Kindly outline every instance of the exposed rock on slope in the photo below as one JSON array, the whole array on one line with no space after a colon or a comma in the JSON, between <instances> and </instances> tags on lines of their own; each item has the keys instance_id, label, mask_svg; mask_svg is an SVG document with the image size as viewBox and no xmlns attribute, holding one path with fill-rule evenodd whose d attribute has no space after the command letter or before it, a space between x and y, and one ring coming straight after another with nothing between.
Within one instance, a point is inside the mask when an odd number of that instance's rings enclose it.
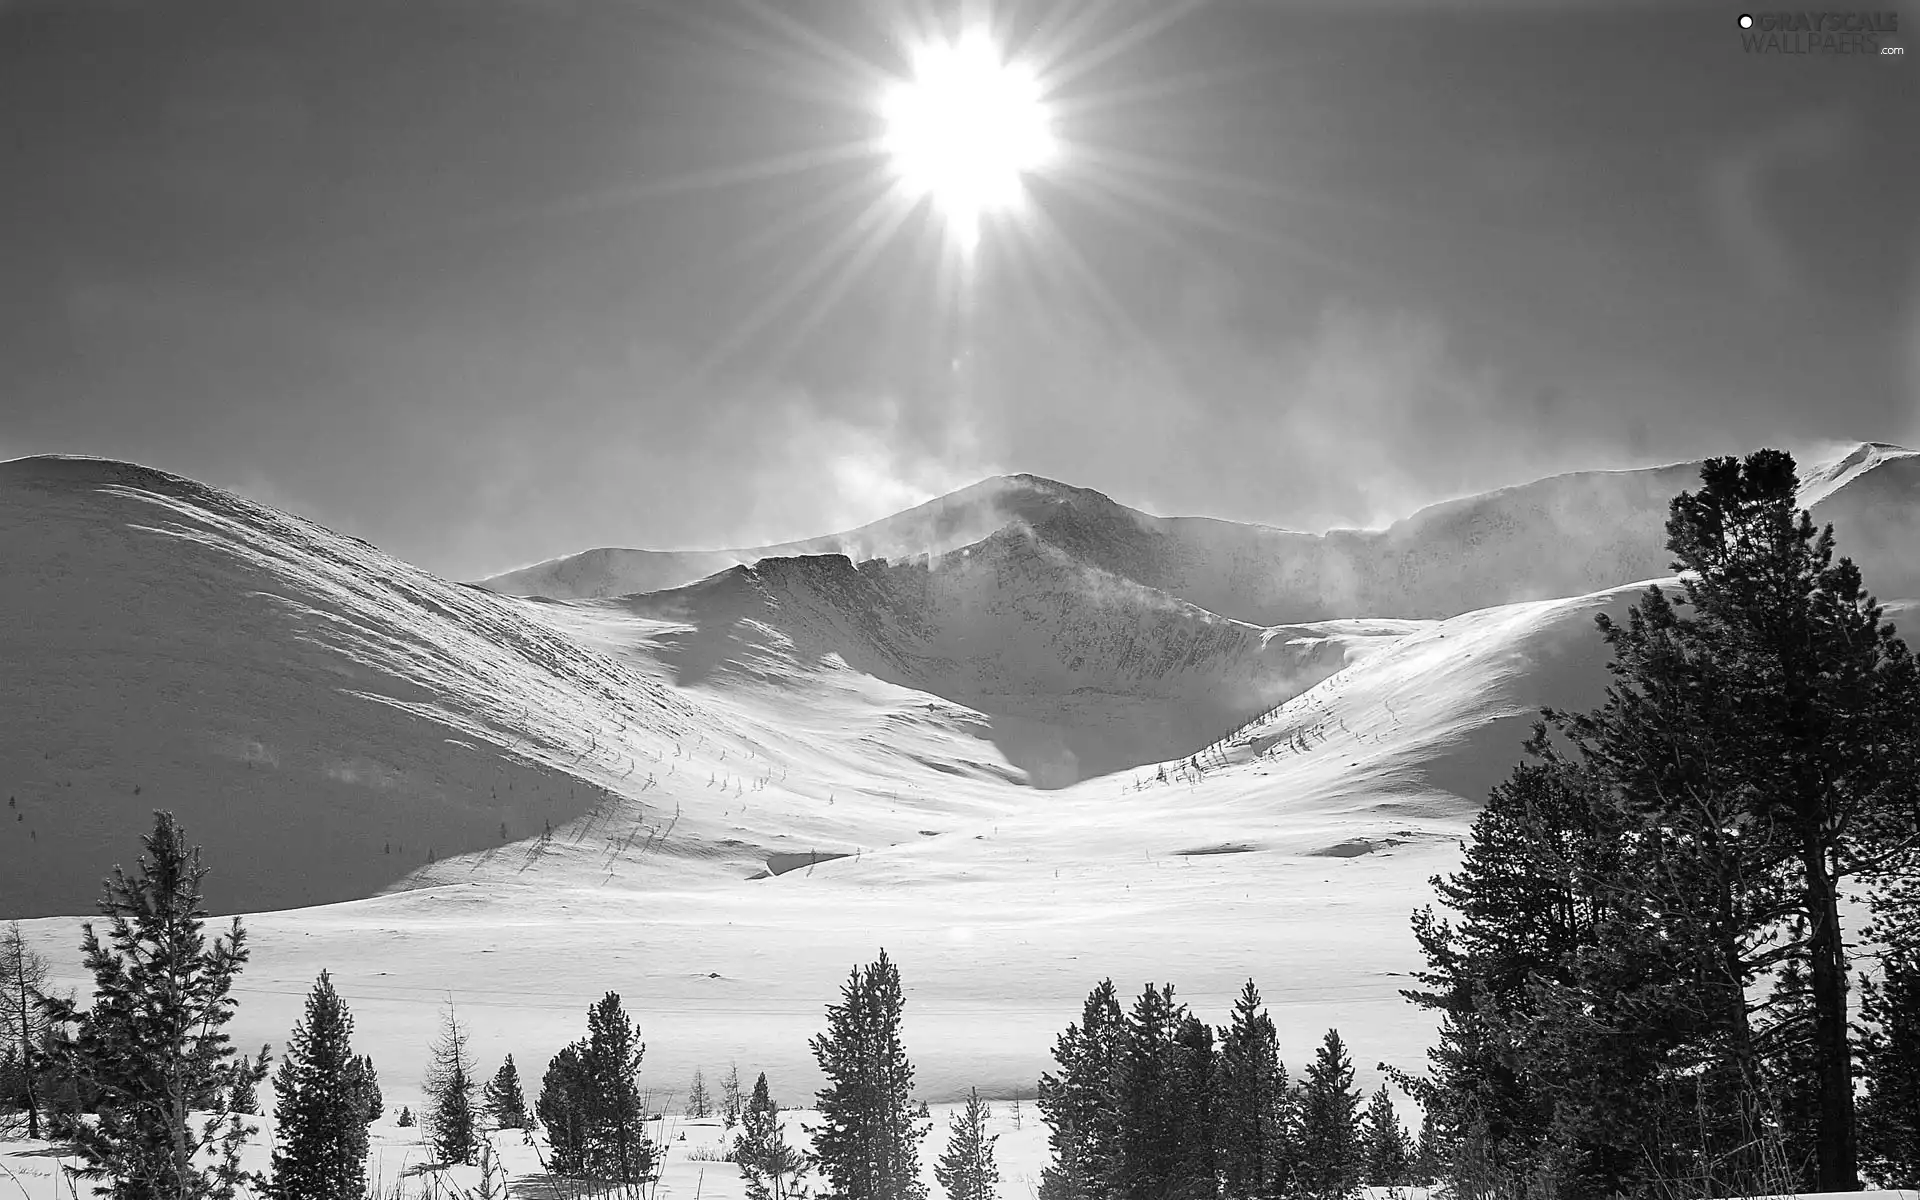
<instances>
[{"instance_id":1,"label":"exposed rock on slope","mask_svg":"<svg viewBox=\"0 0 1920 1200\"><path fill-rule=\"evenodd\" d=\"M688 584L720 565L802 554L846 553L855 560L943 554L1004 529L1021 529L1082 563L1230 618L1264 626L1351 617L1441 618L1505 603L1582 594L1668 572L1664 524L1672 496L1698 484L1697 462L1657 468L1567 474L1430 507L1382 530L1305 533L1204 518L1161 518L1129 509L1096 492L1025 475L996 478L846 534L776 547L700 555L598 549L491 579L482 585L500 591L561 597L609 596ZM1834 462L1808 464L1805 496L1819 520L1835 522L1843 548L1867 568L1870 585L1888 597L1920 593L1920 454L1885 445L1864 444Z\"/></svg>"},{"instance_id":2,"label":"exposed rock on slope","mask_svg":"<svg viewBox=\"0 0 1920 1200\"><path fill-rule=\"evenodd\" d=\"M1299 692L1347 664L1358 646L1405 632L1397 623L1262 628L1218 615L1084 562L1022 524L941 556L855 565L840 555L766 559L685 588L628 600L635 612L685 623L685 631L661 638L662 656L683 684L703 684L716 674L774 680L831 660L898 685L935 694L988 715L994 744L1040 786L1057 786L1187 752L1216 738L1254 713Z\"/></svg>"}]
</instances>

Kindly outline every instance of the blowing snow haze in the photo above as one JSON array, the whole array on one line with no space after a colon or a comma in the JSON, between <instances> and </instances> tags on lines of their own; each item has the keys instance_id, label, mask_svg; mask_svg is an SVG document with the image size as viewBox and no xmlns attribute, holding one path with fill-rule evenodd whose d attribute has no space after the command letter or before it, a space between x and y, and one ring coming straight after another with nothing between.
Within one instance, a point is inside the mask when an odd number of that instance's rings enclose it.
<instances>
[{"instance_id":1,"label":"blowing snow haze","mask_svg":"<svg viewBox=\"0 0 1920 1200\"><path fill-rule=\"evenodd\" d=\"M1372 1089L1378 1062L1418 1071L1434 1026L1396 994L1419 957L1408 928L1543 706L1591 706L1609 681L1595 624L1672 575L1668 507L1712 455L1793 449L1806 504L1897 619L1920 603L1920 197L1913 57L1752 52L1731 10L1707 4L1051 2L969 5L534 0L0 4L0 797L0 906L76 985L78 925L157 808L172 811L207 858L210 908L251 915L235 1041L281 1043L315 974L330 969L398 1110L449 992L472 1014L475 1055L537 1071L605 990L626 994L662 1091L732 1062L798 1100L819 1081L807 1044L848 966L884 945L905 979L919 1090L937 1099L1027 1094L1092 983L1169 979L1211 1021L1257 976L1291 1064L1337 1023Z\"/></svg>"}]
</instances>

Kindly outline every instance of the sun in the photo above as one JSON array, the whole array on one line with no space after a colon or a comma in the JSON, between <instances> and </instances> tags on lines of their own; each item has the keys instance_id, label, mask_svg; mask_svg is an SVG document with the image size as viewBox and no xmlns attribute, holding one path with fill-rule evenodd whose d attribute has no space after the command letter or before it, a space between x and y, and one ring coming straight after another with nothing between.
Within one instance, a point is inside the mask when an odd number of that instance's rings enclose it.
<instances>
[{"instance_id":1,"label":"sun","mask_svg":"<svg viewBox=\"0 0 1920 1200\"><path fill-rule=\"evenodd\" d=\"M966 252L975 248L983 216L1016 208L1023 197L1023 177L1052 161L1058 149L1040 82L1031 70L1005 60L988 32L975 28L954 41L932 41L913 52L911 77L887 87L879 104L885 127L882 143L895 171L897 185L913 200L928 199L943 219L954 242Z\"/></svg>"}]
</instances>

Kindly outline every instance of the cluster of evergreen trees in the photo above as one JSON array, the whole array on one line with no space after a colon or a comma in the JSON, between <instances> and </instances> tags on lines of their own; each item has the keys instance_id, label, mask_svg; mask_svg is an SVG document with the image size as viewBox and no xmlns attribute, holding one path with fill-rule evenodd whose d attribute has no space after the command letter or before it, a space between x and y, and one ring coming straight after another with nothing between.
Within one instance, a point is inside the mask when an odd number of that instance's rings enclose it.
<instances>
[{"instance_id":1,"label":"cluster of evergreen trees","mask_svg":"<svg viewBox=\"0 0 1920 1200\"><path fill-rule=\"evenodd\" d=\"M1051 1163L1042 1174L1041 1200L1272 1200L1276 1197L1327 1200L1350 1195L1362 1184L1392 1187L1431 1181L1383 1086L1362 1116L1362 1095L1353 1088L1353 1070L1339 1032L1330 1029L1300 1084L1291 1084L1278 1052L1276 1030L1251 979L1238 996L1229 1026L1215 1031L1175 999L1173 986L1148 986L1124 1014L1111 979L1089 993L1081 1018L1058 1037L1053 1054L1059 1069L1042 1077L1037 1101L1050 1128Z\"/></svg>"},{"instance_id":2,"label":"cluster of evergreen trees","mask_svg":"<svg viewBox=\"0 0 1920 1200\"><path fill-rule=\"evenodd\" d=\"M588 1010L588 1035L562 1049L549 1063L535 1111L548 1136L549 1170L555 1174L627 1185L644 1184L656 1174L659 1148L646 1136L646 1114L637 1079L645 1049L617 993L609 992Z\"/></svg>"},{"instance_id":3,"label":"cluster of evergreen trees","mask_svg":"<svg viewBox=\"0 0 1920 1200\"><path fill-rule=\"evenodd\" d=\"M1598 709L1581 715L1547 710L1513 775L1491 793L1457 873L1433 881L1447 918L1425 908L1413 922L1428 965L1409 998L1441 1016L1428 1077L1407 1081L1439 1124L1459 1196L1703 1196L1859 1189L1863 1167L1884 1186L1920 1184L1920 902L1910 881L1920 877L1920 688L1914 660L1864 589L1859 572L1796 505L1797 477L1790 455L1764 451L1705 464L1701 489L1673 501L1667 528L1681 591L1650 588L1622 624L1600 617L1614 681ZM1854 1007L1841 900L1865 892L1875 901L1868 941L1884 948L1882 977Z\"/></svg>"},{"instance_id":4,"label":"cluster of evergreen trees","mask_svg":"<svg viewBox=\"0 0 1920 1200\"><path fill-rule=\"evenodd\" d=\"M15 924L0 943L0 970L9 998L0 1008L7 1024L8 1099L25 1112L29 1137L45 1133L69 1142L80 1161L65 1170L116 1200L228 1200L243 1189L261 1191L279 1200L363 1200L367 1126L383 1105L372 1061L351 1049L352 1019L324 971L315 985L274 1080L280 1129L268 1178L241 1170L238 1155L254 1129L244 1118L258 1112L257 1088L269 1073L271 1054L237 1054L224 1030L234 1013L233 983L249 957L244 928L236 918L223 936L207 940L201 898L206 869L169 813L158 813L135 874L116 868L99 906L108 923L104 939L91 922L83 928L83 962L94 977L94 1002L83 1010L73 998L47 995L45 964L26 946Z\"/></svg>"}]
</instances>

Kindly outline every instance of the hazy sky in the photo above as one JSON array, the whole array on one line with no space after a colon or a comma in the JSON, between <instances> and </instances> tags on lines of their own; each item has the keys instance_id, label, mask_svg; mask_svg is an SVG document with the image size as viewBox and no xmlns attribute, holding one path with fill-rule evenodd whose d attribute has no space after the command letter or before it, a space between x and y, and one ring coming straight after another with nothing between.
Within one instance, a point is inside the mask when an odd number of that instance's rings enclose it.
<instances>
[{"instance_id":1,"label":"hazy sky","mask_svg":"<svg viewBox=\"0 0 1920 1200\"><path fill-rule=\"evenodd\" d=\"M460 578L596 545L688 547L752 544L843 529L993 473L1025 470L1100 489L1138 507L1315 528L1396 517L1420 503L1581 466L1616 466L1812 439L1920 440L1920 11L1900 5L1906 58L1752 56L1741 48L1735 4L1134 2L998 3L994 28L1055 53L1060 160L1031 186L1034 216L987 227L965 306L923 213L863 252L858 218L884 181L884 162L813 153L873 136L875 72L902 73L901 4L858 0L230 0L0 0L0 456L61 451L129 458L243 491ZM958 7L911 0L915 21L957 23Z\"/></svg>"}]
</instances>

